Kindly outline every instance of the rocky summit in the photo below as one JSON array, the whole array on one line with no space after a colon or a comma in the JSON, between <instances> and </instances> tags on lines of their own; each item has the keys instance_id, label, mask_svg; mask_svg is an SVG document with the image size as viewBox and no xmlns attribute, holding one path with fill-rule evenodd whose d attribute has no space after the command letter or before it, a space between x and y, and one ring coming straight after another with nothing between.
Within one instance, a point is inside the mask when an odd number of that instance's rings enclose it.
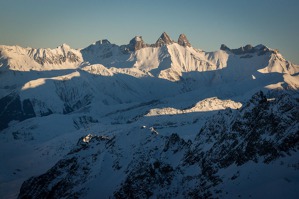
<instances>
[{"instance_id":1,"label":"rocky summit","mask_svg":"<svg viewBox=\"0 0 299 199\"><path fill-rule=\"evenodd\" d=\"M195 48L182 33L176 43L164 31L155 44L146 44L141 36L136 36L126 44L118 45L105 39L96 42L82 49L73 49L66 44L50 49L0 45L0 156L2 160L0 172L1 179L0 194L2 198L294 198L298 197L299 141L299 66L285 59L279 51L261 44L254 46L249 44L240 48L232 49L223 44L219 50L209 52Z\"/></svg>"},{"instance_id":2,"label":"rocky summit","mask_svg":"<svg viewBox=\"0 0 299 199\"><path fill-rule=\"evenodd\" d=\"M166 32L163 32L162 34L156 42L155 45L155 47L160 47L164 45L172 44L173 42Z\"/></svg>"},{"instance_id":3,"label":"rocky summit","mask_svg":"<svg viewBox=\"0 0 299 199\"><path fill-rule=\"evenodd\" d=\"M191 45L188 40L186 36L184 34L180 34L179 38L178 39L178 44L182 46L187 47L185 46L191 47Z\"/></svg>"}]
</instances>

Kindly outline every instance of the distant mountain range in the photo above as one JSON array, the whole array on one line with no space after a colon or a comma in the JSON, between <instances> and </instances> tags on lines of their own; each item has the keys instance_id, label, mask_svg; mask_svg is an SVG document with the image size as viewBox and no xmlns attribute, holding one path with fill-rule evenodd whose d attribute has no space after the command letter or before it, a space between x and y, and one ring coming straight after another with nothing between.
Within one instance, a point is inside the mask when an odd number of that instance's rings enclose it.
<instances>
[{"instance_id":1,"label":"distant mountain range","mask_svg":"<svg viewBox=\"0 0 299 199\"><path fill-rule=\"evenodd\" d=\"M102 40L82 49L73 49L65 43L55 49L36 49L17 46L0 46L0 157L5 163L0 166L0 194L6 198L150 198L219 198L252 197L291 198L297 196L298 179L299 119L299 66L284 59L278 51L262 45L247 45L234 50L222 44L219 51L207 52L193 47L183 33L175 42L164 32L157 40L155 44L146 44L140 36L136 36L126 45L119 46L111 43L107 40Z\"/></svg>"}]
</instances>

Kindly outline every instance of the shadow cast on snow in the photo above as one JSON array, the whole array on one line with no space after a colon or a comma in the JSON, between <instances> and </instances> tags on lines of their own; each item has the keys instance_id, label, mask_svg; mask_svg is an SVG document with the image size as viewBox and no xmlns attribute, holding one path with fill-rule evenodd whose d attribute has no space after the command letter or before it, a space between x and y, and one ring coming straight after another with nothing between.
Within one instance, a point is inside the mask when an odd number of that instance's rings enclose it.
<instances>
[{"instance_id":1,"label":"shadow cast on snow","mask_svg":"<svg viewBox=\"0 0 299 199\"><path fill-rule=\"evenodd\" d=\"M272 73L264 74L257 72L254 68L250 69L243 73L241 68L237 71L229 67L217 70L201 72L187 72L183 73L180 81L173 82L155 77L146 77L138 78L125 74L115 74L112 76L103 76L95 74L91 74L85 71L78 69L55 70L49 71L2 71L0 75L2 81L1 86L8 94L0 99L0 130L8 127L9 122L16 120L21 121L32 117L41 116L45 116L54 113L68 114L90 106L95 102L99 106L107 107L111 105L122 105L124 110L130 107L145 103L156 102L156 107L162 108L166 102L159 102L167 97L168 104L164 106L183 109L203 99L216 96L220 99L229 99L249 92L253 93L270 84L274 84L279 82L283 82L283 74L277 73ZM25 90L21 88L28 82L42 78L45 79L44 83L34 87L30 87ZM76 72L80 74L69 78L68 75ZM61 106L57 108L50 103L59 103ZM66 76L66 78L60 80L53 77ZM44 102L42 96L48 96L47 102ZM43 106L38 109L38 114L35 106ZM14 79L18 79L17 83L14 84Z\"/></svg>"}]
</instances>

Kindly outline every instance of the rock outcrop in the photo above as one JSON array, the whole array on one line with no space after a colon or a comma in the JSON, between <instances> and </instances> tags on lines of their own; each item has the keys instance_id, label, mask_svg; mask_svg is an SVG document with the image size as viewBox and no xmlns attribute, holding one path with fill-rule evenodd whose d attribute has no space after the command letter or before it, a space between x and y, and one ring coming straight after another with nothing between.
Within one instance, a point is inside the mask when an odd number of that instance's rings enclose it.
<instances>
[{"instance_id":1,"label":"rock outcrop","mask_svg":"<svg viewBox=\"0 0 299 199\"><path fill-rule=\"evenodd\" d=\"M191 47L191 45L188 40L185 34L180 34L180 35L178 39L178 44L182 46L186 47L188 47L186 46Z\"/></svg>"},{"instance_id":2,"label":"rock outcrop","mask_svg":"<svg viewBox=\"0 0 299 199\"><path fill-rule=\"evenodd\" d=\"M166 32L163 32L161 36L159 38L154 45L156 46L154 47L160 47L164 45L166 45L174 43L173 41Z\"/></svg>"},{"instance_id":3,"label":"rock outcrop","mask_svg":"<svg viewBox=\"0 0 299 199\"><path fill-rule=\"evenodd\" d=\"M155 196L160 198L223 198L228 191L220 189L223 185L244 176L251 175L245 168L253 162L261 167L272 167L272 162L298 152L299 144L298 126L299 122L298 111L298 100L287 93L271 93L271 97L278 96L274 99L268 100L262 91L254 95L242 109L234 111L227 109L213 116L201 129L193 142L184 140L177 134L172 134L168 137L150 133L146 128L118 135L112 138L104 136L93 136L89 135L80 139L77 145L69 154L46 173L37 177L33 177L24 182L20 191L19 198L63 197L67 198L80 197L90 197L102 193L99 189L103 188L102 183L112 182L106 179L116 179L113 186L109 185L109 190L105 190L105 197L126 198L147 198ZM223 174L228 172L232 165L238 172L234 171L229 178L225 178ZM94 189L94 193L87 189L88 185L98 185L98 189ZM278 176L274 172L271 178Z\"/></svg>"},{"instance_id":4,"label":"rock outcrop","mask_svg":"<svg viewBox=\"0 0 299 199\"><path fill-rule=\"evenodd\" d=\"M129 44L127 46L130 52L131 51L136 51L148 46L146 43L145 44L142 38L142 36L136 36L131 40L130 40Z\"/></svg>"}]
</instances>

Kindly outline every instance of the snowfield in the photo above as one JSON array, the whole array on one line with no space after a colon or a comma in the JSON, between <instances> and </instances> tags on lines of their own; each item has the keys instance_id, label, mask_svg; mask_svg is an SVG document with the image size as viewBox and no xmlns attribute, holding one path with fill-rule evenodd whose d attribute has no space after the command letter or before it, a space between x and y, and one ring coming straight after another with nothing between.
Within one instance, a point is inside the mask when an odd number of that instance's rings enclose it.
<instances>
[{"instance_id":1,"label":"snowfield","mask_svg":"<svg viewBox=\"0 0 299 199\"><path fill-rule=\"evenodd\" d=\"M254 46L249 45L236 49L231 49L224 45L216 52L207 52L193 48L184 34L180 35L178 42L174 41L164 32L154 45L144 43L141 36L136 36L126 45L119 46L111 43L107 40L98 41L83 49L73 49L65 43L55 49L36 49L17 46L0 46L0 166L0 198L128 198L132 197L137 198L234 198L238 197L253 198L296 198L298 194L299 176L298 171L299 125L299 66L284 59L280 53L263 45Z\"/></svg>"}]
</instances>

